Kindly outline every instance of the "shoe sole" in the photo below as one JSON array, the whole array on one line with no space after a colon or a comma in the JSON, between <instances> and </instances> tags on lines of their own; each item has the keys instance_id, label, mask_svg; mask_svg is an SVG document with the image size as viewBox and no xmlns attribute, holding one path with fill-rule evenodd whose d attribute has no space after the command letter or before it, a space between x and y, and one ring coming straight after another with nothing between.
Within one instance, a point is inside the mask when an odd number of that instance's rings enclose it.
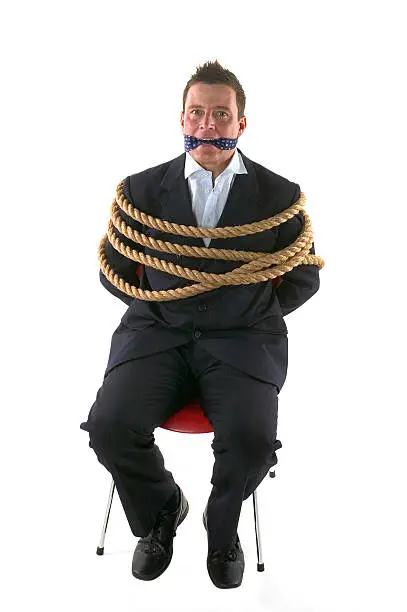
<instances>
[{"instance_id":1,"label":"shoe sole","mask_svg":"<svg viewBox=\"0 0 407 612\"><path fill-rule=\"evenodd\" d=\"M132 575L137 578L141 580L148 581L153 580L159 577L169 566L172 559L173 553L173 547L171 544L171 549L169 558L165 565L161 568L160 568L159 572L151 575L150 576L140 575L134 572L132 567ZM189 511L189 505L186 499L186 505L184 511L181 513L179 521L176 526L176 531L180 525L186 517ZM174 537L177 535L175 530Z\"/></svg>"}]
</instances>

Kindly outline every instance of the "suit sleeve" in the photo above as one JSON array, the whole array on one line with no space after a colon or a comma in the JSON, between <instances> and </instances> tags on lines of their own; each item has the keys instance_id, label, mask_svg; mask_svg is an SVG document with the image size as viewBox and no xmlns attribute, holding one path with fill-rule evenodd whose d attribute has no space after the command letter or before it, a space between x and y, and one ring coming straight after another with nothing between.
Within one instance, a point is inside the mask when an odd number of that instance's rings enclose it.
<instances>
[{"instance_id":1,"label":"suit sleeve","mask_svg":"<svg viewBox=\"0 0 407 612\"><path fill-rule=\"evenodd\" d=\"M292 312L302 305L318 291L320 284L319 273L319 269L317 265L301 264L281 277L281 283L276 285L276 293L280 304L282 315L284 316ZM297 239L301 231L304 224L304 216L302 210L293 217L279 226L277 240L275 250L278 251L286 247ZM290 206L300 198L300 188L297 184ZM315 254L314 242L312 244L309 254Z\"/></svg>"},{"instance_id":2,"label":"suit sleeve","mask_svg":"<svg viewBox=\"0 0 407 612\"><path fill-rule=\"evenodd\" d=\"M140 264L126 257L113 248L107 237L104 246L107 260L116 273L126 281L135 286L139 287L139 277L137 273ZM121 300L129 306L134 299L111 284L99 269L99 278L102 285L113 295ZM123 243L142 252L144 251L144 247L132 241L121 233L116 228L112 228L114 232ZM130 225L139 232L143 232L143 226L122 211L120 213L127 225ZM134 205L131 198L129 177L127 177L123 185L123 193L126 199Z\"/></svg>"}]
</instances>

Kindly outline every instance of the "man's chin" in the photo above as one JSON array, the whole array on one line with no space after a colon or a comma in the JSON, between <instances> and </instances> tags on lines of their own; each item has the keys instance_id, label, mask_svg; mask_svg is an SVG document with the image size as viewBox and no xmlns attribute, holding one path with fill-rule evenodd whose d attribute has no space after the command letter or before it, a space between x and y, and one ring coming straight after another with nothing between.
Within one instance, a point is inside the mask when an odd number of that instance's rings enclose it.
<instances>
[{"instance_id":1,"label":"man's chin","mask_svg":"<svg viewBox=\"0 0 407 612\"><path fill-rule=\"evenodd\" d=\"M196 149L199 153L199 151L204 152L215 152L220 150L214 145L209 143L208 144L204 143L206 144L200 144Z\"/></svg>"}]
</instances>

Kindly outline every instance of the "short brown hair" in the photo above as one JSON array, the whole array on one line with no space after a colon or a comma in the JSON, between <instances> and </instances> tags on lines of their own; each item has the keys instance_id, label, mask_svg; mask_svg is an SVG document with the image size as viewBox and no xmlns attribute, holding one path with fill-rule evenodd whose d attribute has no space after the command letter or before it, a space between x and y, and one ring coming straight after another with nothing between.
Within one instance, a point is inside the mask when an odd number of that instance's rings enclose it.
<instances>
[{"instance_id":1,"label":"short brown hair","mask_svg":"<svg viewBox=\"0 0 407 612\"><path fill-rule=\"evenodd\" d=\"M199 82L209 84L224 84L229 86L235 90L236 94L236 100L238 111L238 120L244 116L246 97L243 89L237 77L230 71L222 67L216 58L214 62L208 61L202 66L197 66L196 72L192 75L187 83L183 93L183 111L185 111L185 103L188 91L192 85Z\"/></svg>"}]
</instances>

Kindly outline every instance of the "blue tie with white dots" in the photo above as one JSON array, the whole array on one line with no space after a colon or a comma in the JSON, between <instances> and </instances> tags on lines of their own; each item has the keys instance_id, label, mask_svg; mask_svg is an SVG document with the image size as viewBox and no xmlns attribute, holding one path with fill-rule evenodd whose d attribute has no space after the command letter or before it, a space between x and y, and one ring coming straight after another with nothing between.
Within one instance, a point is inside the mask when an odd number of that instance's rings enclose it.
<instances>
[{"instance_id":1,"label":"blue tie with white dots","mask_svg":"<svg viewBox=\"0 0 407 612\"><path fill-rule=\"evenodd\" d=\"M216 147L220 149L231 149L235 148L237 144L238 138L228 138L206 139L200 139L193 136L184 135L184 143L185 151L189 151L197 147L203 143L207 143L212 144Z\"/></svg>"}]
</instances>

